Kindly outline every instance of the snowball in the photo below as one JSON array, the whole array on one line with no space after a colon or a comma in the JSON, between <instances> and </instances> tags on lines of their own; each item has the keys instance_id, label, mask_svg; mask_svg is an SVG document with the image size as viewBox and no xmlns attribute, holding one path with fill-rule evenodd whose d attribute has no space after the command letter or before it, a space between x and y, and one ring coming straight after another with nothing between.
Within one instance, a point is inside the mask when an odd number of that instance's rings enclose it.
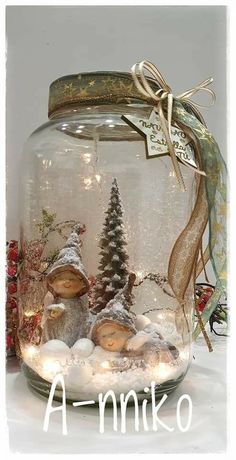
<instances>
[{"instance_id":1,"label":"snowball","mask_svg":"<svg viewBox=\"0 0 236 460\"><path fill-rule=\"evenodd\" d=\"M49 360L54 361L58 361L61 363L65 363L65 361L71 358L71 352L69 347L63 342L59 340L55 339L47 342L43 344L40 348L40 353L39 351L41 361Z\"/></svg>"},{"instance_id":2,"label":"snowball","mask_svg":"<svg viewBox=\"0 0 236 460\"><path fill-rule=\"evenodd\" d=\"M73 346L71 350L72 352L73 357L76 359L85 358L91 355L94 349L94 344L90 339L86 338L81 338L83 339L79 339Z\"/></svg>"},{"instance_id":3,"label":"snowball","mask_svg":"<svg viewBox=\"0 0 236 460\"><path fill-rule=\"evenodd\" d=\"M90 364L85 362L81 363L81 364L69 367L68 369L68 373L65 380L66 387L71 387L75 389L77 389L82 386L88 383L92 378L93 374L93 370Z\"/></svg>"},{"instance_id":4,"label":"snowball","mask_svg":"<svg viewBox=\"0 0 236 460\"><path fill-rule=\"evenodd\" d=\"M141 330L142 330L148 325L151 323L150 319L144 315L137 315L135 319L135 326L138 331Z\"/></svg>"}]
</instances>

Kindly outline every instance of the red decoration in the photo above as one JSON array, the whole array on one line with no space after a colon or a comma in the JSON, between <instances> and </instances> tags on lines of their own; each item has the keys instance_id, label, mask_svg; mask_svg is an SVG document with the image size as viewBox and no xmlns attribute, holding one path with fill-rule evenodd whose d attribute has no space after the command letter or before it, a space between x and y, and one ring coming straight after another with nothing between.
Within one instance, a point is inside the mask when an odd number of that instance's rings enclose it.
<instances>
[{"instance_id":1,"label":"red decoration","mask_svg":"<svg viewBox=\"0 0 236 460\"><path fill-rule=\"evenodd\" d=\"M7 268L7 273L9 277L15 277L17 274L17 267L15 266L11 266Z\"/></svg>"},{"instance_id":2,"label":"red decoration","mask_svg":"<svg viewBox=\"0 0 236 460\"><path fill-rule=\"evenodd\" d=\"M41 335L41 326L40 326L42 318L42 314L41 313L37 313L28 317L26 316L23 318L19 332L20 337L22 341L29 343L29 342L33 344L38 345L40 341Z\"/></svg>"},{"instance_id":3,"label":"red decoration","mask_svg":"<svg viewBox=\"0 0 236 460\"><path fill-rule=\"evenodd\" d=\"M16 248L14 247L10 249L9 250L7 256L7 260L13 262L17 263L18 261L18 252Z\"/></svg>"},{"instance_id":4,"label":"red decoration","mask_svg":"<svg viewBox=\"0 0 236 460\"><path fill-rule=\"evenodd\" d=\"M15 350L17 337L18 319L17 296L17 279L18 257L18 244L16 240L11 240L7 245L7 252L6 257L7 261L6 274L6 288L7 292L6 309L6 346L7 354L11 355L15 354Z\"/></svg>"},{"instance_id":5,"label":"red decoration","mask_svg":"<svg viewBox=\"0 0 236 460\"><path fill-rule=\"evenodd\" d=\"M208 301L212 295L214 291L214 288L210 287L209 287L202 289L202 294L200 295L198 303L198 308L200 312L203 312Z\"/></svg>"}]
</instances>

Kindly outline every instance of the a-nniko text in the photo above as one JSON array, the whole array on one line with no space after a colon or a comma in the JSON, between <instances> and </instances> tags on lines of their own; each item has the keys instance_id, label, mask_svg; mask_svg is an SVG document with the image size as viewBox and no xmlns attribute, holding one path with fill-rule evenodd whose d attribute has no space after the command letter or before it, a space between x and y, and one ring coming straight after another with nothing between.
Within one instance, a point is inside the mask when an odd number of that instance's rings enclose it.
<instances>
[{"instance_id":1,"label":"a-nniko text","mask_svg":"<svg viewBox=\"0 0 236 460\"><path fill-rule=\"evenodd\" d=\"M191 426L192 416L192 400L188 394L184 394L178 398L176 406L176 426L170 426L163 422L160 413L168 397L165 393L157 403L155 394L156 384L153 380L150 386L145 388L144 392L150 396L151 413L151 417L147 417L147 408L148 400L144 399L140 405L137 395L134 390L130 390L127 394L121 393L118 400L113 390L109 390L105 394L101 393L98 394L98 403L97 407L98 413L98 429L102 435L105 431L105 411L108 398L113 404L113 430L116 432L126 433L127 415L127 404L132 401L134 414L134 427L135 431L152 431L157 432L159 428L172 432L176 430L183 432L187 432ZM57 374L52 383L44 419L43 430L47 432L49 428L50 415L54 412L61 411L62 415L62 431L63 435L68 435L66 409L66 392L63 374ZM59 383L62 389L62 404L53 408L53 398L56 387ZM72 406L77 407L96 404L95 400L74 402ZM185 409L181 410L184 402ZM120 409L117 406L119 401Z\"/></svg>"}]
</instances>

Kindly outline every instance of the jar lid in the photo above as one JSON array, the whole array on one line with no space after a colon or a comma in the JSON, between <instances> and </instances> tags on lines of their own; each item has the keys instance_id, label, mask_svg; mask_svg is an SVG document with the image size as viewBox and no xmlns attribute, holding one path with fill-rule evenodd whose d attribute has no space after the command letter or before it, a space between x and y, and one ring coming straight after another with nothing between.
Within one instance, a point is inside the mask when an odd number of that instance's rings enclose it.
<instances>
[{"instance_id":1,"label":"jar lid","mask_svg":"<svg viewBox=\"0 0 236 460\"><path fill-rule=\"evenodd\" d=\"M127 104L133 103L146 104L151 100L140 93L135 86L131 73L127 73L108 71L101 71L97 72L81 73L61 77L51 83L49 91L49 99L48 114L49 118L58 110L63 107L75 104L87 105L120 103ZM153 83L150 78L150 83L153 88L157 89L156 83Z\"/></svg>"}]
</instances>

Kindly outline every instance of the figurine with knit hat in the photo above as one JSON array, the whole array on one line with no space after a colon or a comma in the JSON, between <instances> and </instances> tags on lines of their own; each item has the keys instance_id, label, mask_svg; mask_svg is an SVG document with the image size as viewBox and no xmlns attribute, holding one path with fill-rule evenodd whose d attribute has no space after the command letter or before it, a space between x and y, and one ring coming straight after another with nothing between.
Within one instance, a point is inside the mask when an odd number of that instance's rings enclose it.
<instances>
[{"instance_id":1,"label":"figurine with knit hat","mask_svg":"<svg viewBox=\"0 0 236 460\"><path fill-rule=\"evenodd\" d=\"M165 341L156 328L152 328L150 324L145 327L143 331L139 331L136 326L136 314L130 311L132 295L132 289L136 278L135 274L131 273L126 284L107 305L101 312L97 314L96 319L90 331L91 338L95 344L101 346L104 350L112 352L120 352L122 357L130 358L139 360L144 360L145 364L156 364L159 362L171 362L178 358L178 351L173 345Z\"/></svg>"},{"instance_id":2,"label":"figurine with knit hat","mask_svg":"<svg viewBox=\"0 0 236 460\"><path fill-rule=\"evenodd\" d=\"M92 341L97 345L101 346L104 350L114 352L121 352L128 340L136 334L136 330L134 320L136 315L130 311L130 307L132 300L132 290L135 279L135 274L131 273L126 284L107 305L101 312L97 314L96 319L92 327L90 334Z\"/></svg>"},{"instance_id":3,"label":"figurine with knit hat","mask_svg":"<svg viewBox=\"0 0 236 460\"><path fill-rule=\"evenodd\" d=\"M48 290L44 303L44 311L42 325L43 331L42 333L41 344L53 339L64 341L70 348L80 338L86 337L88 331L90 316L87 293L89 289L89 283L82 261L80 248L81 244L80 237L80 226L76 225L73 229L64 247L59 253L58 257L47 274L46 279Z\"/></svg>"}]
</instances>

